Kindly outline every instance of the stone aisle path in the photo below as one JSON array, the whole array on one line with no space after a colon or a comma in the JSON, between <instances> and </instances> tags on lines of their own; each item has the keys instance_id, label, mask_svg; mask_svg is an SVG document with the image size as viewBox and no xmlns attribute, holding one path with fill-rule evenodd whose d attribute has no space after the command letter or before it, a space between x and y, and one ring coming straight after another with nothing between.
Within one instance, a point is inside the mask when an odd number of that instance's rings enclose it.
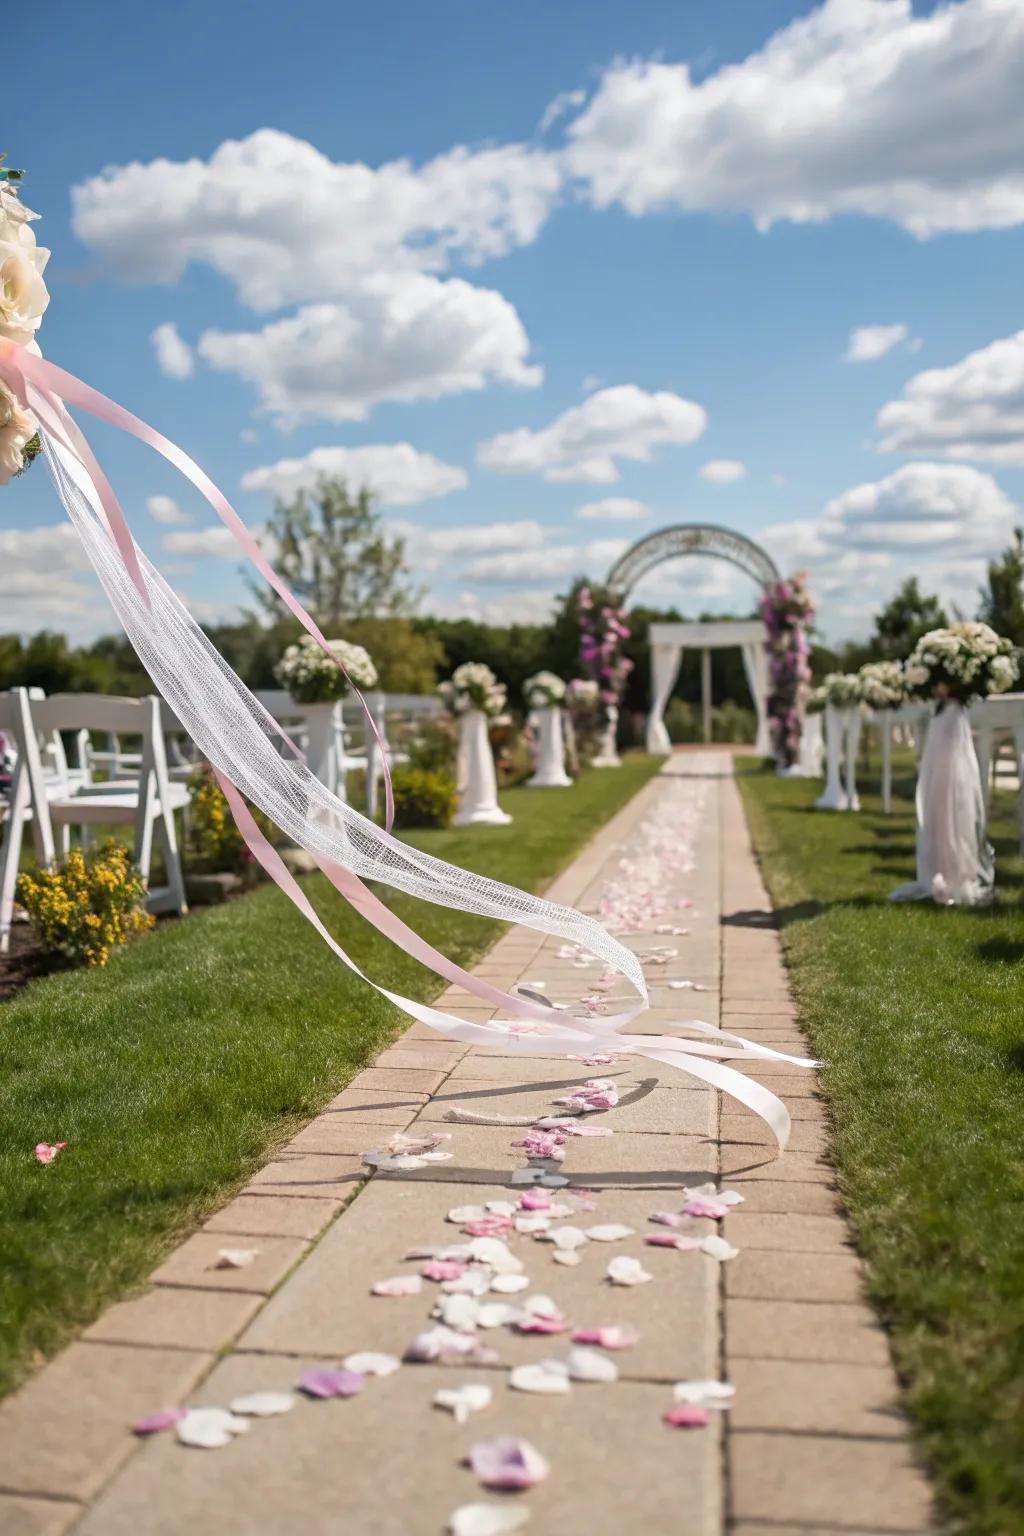
<instances>
[{"instance_id":1,"label":"stone aisle path","mask_svg":"<svg viewBox=\"0 0 1024 1536\"><path fill-rule=\"evenodd\" d=\"M929 1492L910 1455L884 1335L866 1307L826 1158L827 1128L813 1075L769 1064L755 1072L787 1100L796 1121L790 1150L779 1160L757 1118L670 1068L625 1057L610 1068L464 1048L415 1025L156 1272L147 1294L116 1306L0 1410L0 1530L8 1536L292 1536L299 1531L367 1536L439 1536L457 1505L503 1500L481 1490L461 1461L472 1444L500 1433L526 1436L551 1463L549 1479L518 1499L532 1511L528 1530L568 1536L870 1536L929 1529ZM242 1393L291 1390L301 1372L368 1349L398 1355L426 1322L439 1288L426 1282L419 1297L371 1298L373 1282L418 1268L401 1257L411 1245L460 1241L444 1214L454 1206L509 1198L520 1130L444 1122L452 1105L491 1116L551 1113L552 1098L589 1074L615 1077L621 1092L654 1078L646 1096L607 1115L615 1137L570 1140L563 1169L574 1185L597 1191L594 1213L571 1218L580 1225L621 1222L645 1233L652 1210L678 1209L680 1186L720 1177L746 1197L722 1228L741 1254L722 1266L704 1255L641 1246L641 1238L588 1245L577 1268L557 1264L550 1244L513 1236L534 1290L551 1294L576 1325L635 1325L640 1341L615 1356L621 1379L550 1398L508 1390L508 1367L565 1355L569 1339L488 1332L501 1366L407 1365L344 1402L301 1401L289 1415L260 1421L219 1452L186 1450L167 1432L141 1444L126 1426L167 1404L224 1405ZM640 1027L655 1033L692 1014L798 1055L804 1048L726 753L676 756L555 884L552 897L592 910L649 818L702 798L694 870L673 874L667 920L690 931L677 939L655 934L667 916L625 940L631 947L678 946L678 955L648 971L654 1006ZM519 929L499 941L478 970L502 986L540 980L553 1000L577 998L596 974L575 969L555 942ZM364 1185L359 1153L408 1128L451 1130L453 1159L414 1174L377 1174ZM673 1430L661 1424L675 1381L723 1376L736 1384L735 1407L703 1430ZM462 1426L430 1404L438 1386L489 1381L493 1405ZM602 1280L609 1258L620 1250L640 1258L654 1282L630 1289ZM245 1269L212 1268L222 1247L259 1250ZM443 1005L470 1018L491 1016L454 989ZM708 988L699 994L666 986L684 978Z\"/></svg>"}]
</instances>

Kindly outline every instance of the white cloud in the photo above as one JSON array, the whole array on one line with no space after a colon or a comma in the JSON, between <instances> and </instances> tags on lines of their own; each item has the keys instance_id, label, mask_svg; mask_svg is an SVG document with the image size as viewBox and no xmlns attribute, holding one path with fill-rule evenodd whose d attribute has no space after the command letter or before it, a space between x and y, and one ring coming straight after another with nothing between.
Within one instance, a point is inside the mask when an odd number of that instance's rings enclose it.
<instances>
[{"instance_id":1,"label":"white cloud","mask_svg":"<svg viewBox=\"0 0 1024 1536\"><path fill-rule=\"evenodd\" d=\"M643 519L650 515L650 509L645 502L625 497L607 497L596 501L586 503L578 507L576 514L577 518L600 520L617 520L621 521Z\"/></svg>"},{"instance_id":2,"label":"white cloud","mask_svg":"<svg viewBox=\"0 0 1024 1536\"><path fill-rule=\"evenodd\" d=\"M586 93L580 88L559 93L546 108L540 120L538 127L538 133L542 135L548 131L556 122L570 111L582 106L586 99Z\"/></svg>"},{"instance_id":3,"label":"white cloud","mask_svg":"<svg viewBox=\"0 0 1024 1536\"><path fill-rule=\"evenodd\" d=\"M699 467L698 473L704 480L712 484L720 485L731 484L745 477L746 473L745 465L741 461L724 459L709 460Z\"/></svg>"},{"instance_id":4,"label":"white cloud","mask_svg":"<svg viewBox=\"0 0 1024 1536\"><path fill-rule=\"evenodd\" d=\"M615 458L646 462L658 445L693 443L704 431L708 417L700 405L669 392L650 393L633 384L600 390L578 406L569 409L544 429L535 432L525 428L501 434L479 446L478 461L482 466L503 473L542 473L545 480L595 484L613 483L620 477Z\"/></svg>"},{"instance_id":5,"label":"white cloud","mask_svg":"<svg viewBox=\"0 0 1024 1536\"><path fill-rule=\"evenodd\" d=\"M191 515L183 511L174 499L169 496L163 494L150 496L146 501L146 508L152 518L157 522L166 526L179 526L187 524L193 521Z\"/></svg>"},{"instance_id":6,"label":"white cloud","mask_svg":"<svg viewBox=\"0 0 1024 1536\"><path fill-rule=\"evenodd\" d=\"M481 524L467 524L442 528L422 529L407 525L408 533L416 548L435 554L450 556L505 550L534 550L543 545L545 536L544 526L533 519Z\"/></svg>"},{"instance_id":7,"label":"white cloud","mask_svg":"<svg viewBox=\"0 0 1024 1536\"><path fill-rule=\"evenodd\" d=\"M487 584L501 584L513 581L530 581L539 582L585 574L595 578L603 578L613 563L629 546L629 541L622 539L594 540L586 545L554 545L531 549L519 548L503 553L485 555L469 562L460 571L460 578Z\"/></svg>"},{"instance_id":8,"label":"white cloud","mask_svg":"<svg viewBox=\"0 0 1024 1536\"><path fill-rule=\"evenodd\" d=\"M116 626L75 529L69 522L59 524L20 530L0 530L0 608L4 632L27 635L46 627L65 634L76 643Z\"/></svg>"},{"instance_id":9,"label":"white cloud","mask_svg":"<svg viewBox=\"0 0 1024 1536\"><path fill-rule=\"evenodd\" d=\"M194 356L191 348L180 335L173 322L163 322L152 331L150 339L153 346L159 368L165 375L180 380L190 377L194 370Z\"/></svg>"},{"instance_id":10,"label":"white cloud","mask_svg":"<svg viewBox=\"0 0 1024 1536\"><path fill-rule=\"evenodd\" d=\"M236 373L259 389L263 407L287 427L305 420L362 421L379 402L428 400L481 388L493 380L526 388L540 384L543 370L528 363L529 341L515 308L500 294L456 279L444 281L419 273L370 279L341 303L309 306L256 332L229 333L208 329L200 338L198 349L204 359L217 369Z\"/></svg>"},{"instance_id":11,"label":"white cloud","mask_svg":"<svg viewBox=\"0 0 1024 1536\"><path fill-rule=\"evenodd\" d=\"M214 525L191 531L173 532L162 536L161 548L171 554L184 557L233 558L242 562L246 557L231 532L226 526Z\"/></svg>"},{"instance_id":12,"label":"white cloud","mask_svg":"<svg viewBox=\"0 0 1024 1536\"><path fill-rule=\"evenodd\" d=\"M241 483L245 490L266 492L278 498L289 499L301 491L312 489L321 477L343 479L352 490L369 487L382 506L407 506L446 495L466 487L467 477L464 471L406 443L361 446L353 448L334 446L316 448L302 458L282 459L271 465L257 468L244 475Z\"/></svg>"},{"instance_id":13,"label":"white cloud","mask_svg":"<svg viewBox=\"0 0 1024 1536\"><path fill-rule=\"evenodd\" d=\"M557 595L555 591L521 590L502 594L488 593L485 598L472 591L463 591L453 596L442 595L429 598L423 607L430 615L441 618L464 618L495 625L514 624L543 624L550 620Z\"/></svg>"},{"instance_id":14,"label":"white cloud","mask_svg":"<svg viewBox=\"0 0 1024 1536\"><path fill-rule=\"evenodd\" d=\"M814 222L845 213L890 219L923 239L937 232L1009 227L1024 221L1024 90L1024 9L1018 0L963 0L915 17L910 0L831 0L779 29L761 49L695 83L687 64L619 60L606 72L592 101L570 125L567 165L599 208L618 202L636 216L660 208L747 214L763 229L777 221Z\"/></svg>"},{"instance_id":15,"label":"white cloud","mask_svg":"<svg viewBox=\"0 0 1024 1536\"><path fill-rule=\"evenodd\" d=\"M908 326L903 323L888 324L876 324L857 327L851 330L848 345L842 360L848 363L857 363L877 360L908 338Z\"/></svg>"},{"instance_id":16,"label":"white cloud","mask_svg":"<svg viewBox=\"0 0 1024 1536\"><path fill-rule=\"evenodd\" d=\"M545 150L514 144L471 150L459 145L418 167L403 159L374 168L362 163L335 163L306 141L266 127L241 140L225 140L206 160L136 162L110 168L72 189L73 232L123 277L150 282L175 283L191 262L206 262L233 283L246 306L258 311L346 295L353 284L370 274L445 270L454 258L475 264L532 243L548 217L563 180L559 162Z\"/></svg>"},{"instance_id":17,"label":"white cloud","mask_svg":"<svg viewBox=\"0 0 1024 1536\"><path fill-rule=\"evenodd\" d=\"M971 459L1017 466L1024 466L1024 330L973 352L950 367L926 370L914 376L904 387L901 398L885 404L876 421L882 435L881 450L918 454L929 453L948 458Z\"/></svg>"}]
</instances>

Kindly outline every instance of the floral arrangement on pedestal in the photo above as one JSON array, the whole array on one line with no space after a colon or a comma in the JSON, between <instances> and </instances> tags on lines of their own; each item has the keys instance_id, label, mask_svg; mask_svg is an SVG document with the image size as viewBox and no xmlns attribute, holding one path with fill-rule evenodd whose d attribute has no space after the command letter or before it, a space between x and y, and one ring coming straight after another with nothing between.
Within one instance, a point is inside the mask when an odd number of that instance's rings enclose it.
<instances>
[{"instance_id":1,"label":"floral arrangement on pedestal","mask_svg":"<svg viewBox=\"0 0 1024 1536\"><path fill-rule=\"evenodd\" d=\"M567 687L565 681L552 672L543 670L525 681L523 690L524 698L529 709L533 710L560 706L566 701Z\"/></svg>"},{"instance_id":2,"label":"floral arrangement on pedestal","mask_svg":"<svg viewBox=\"0 0 1024 1536\"><path fill-rule=\"evenodd\" d=\"M773 752L778 769L791 770L798 761L800 742L800 707L811 679L807 630L814 614L814 607L808 591L806 573L798 572L789 578L772 583L765 588L757 609L767 631L766 646L769 665L769 692L767 708Z\"/></svg>"},{"instance_id":3,"label":"floral arrangement on pedestal","mask_svg":"<svg viewBox=\"0 0 1024 1536\"><path fill-rule=\"evenodd\" d=\"M828 703L827 692L824 685L819 685L809 690L804 703L805 714L809 716L823 713Z\"/></svg>"},{"instance_id":4,"label":"floral arrangement on pedestal","mask_svg":"<svg viewBox=\"0 0 1024 1536\"><path fill-rule=\"evenodd\" d=\"M1019 666L1012 643L982 622L963 622L929 632L920 639L903 669L907 693L917 697L951 700L966 705L980 698L1009 690L1019 676Z\"/></svg>"},{"instance_id":5,"label":"floral arrangement on pedestal","mask_svg":"<svg viewBox=\"0 0 1024 1536\"><path fill-rule=\"evenodd\" d=\"M844 673L834 672L826 675L823 686L826 704L838 709L847 709L857 706L864 701L864 687L860 673Z\"/></svg>"},{"instance_id":6,"label":"floral arrangement on pedestal","mask_svg":"<svg viewBox=\"0 0 1024 1536\"><path fill-rule=\"evenodd\" d=\"M623 643L630 638L631 632L625 622L623 608L609 604L597 606L589 587L583 585L577 596L577 607L580 630L580 661L590 680L596 685L599 703L604 706L606 718L609 710L618 708L629 676L633 669L633 662L623 653Z\"/></svg>"},{"instance_id":7,"label":"floral arrangement on pedestal","mask_svg":"<svg viewBox=\"0 0 1024 1536\"><path fill-rule=\"evenodd\" d=\"M0 154L0 337L40 355L35 336L50 298L42 274L51 253L37 244L29 222L39 217L19 201L17 186L23 173L3 166ZM4 485L24 470L40 451L36 422L7 387L0 382L0 485Z\"/></svg>"},{"instance_id":8,"label":"floral arrangement on pedestal","mask_svg":"<svg viewBox=\"0 0 1024 1536\"><path fill-rule=\"evenodd\" d=\"M499 683L490 667L483 663L467 662L455 669L451 679L438 685L438 693L453 714L460 715L475 709L492 718L502 715L507 705L507 691L505 685Z\"/></svg>"},{"instance_id":9,"label":"floral arrangement on pedestal","mask_svg":"<svg viewBox=\"0 0 1024 1536\"><path fill-rule=\"evenodd\" d=\"M882 661L866 664L859 669L859 675L863 702L876 711L899 708L906 700L906 685L902 663L894 661Z\"/></svg>"},{"instance_id":10,"label":"floral arrangement on pedestal","mask_svg":"<svg viewBox=\"0 0 1024 1536\"><path fill-rule=\"evenodd\" d=\"M307 635L288 647L274 671L276 678L297 702L305 704L332 703L342 698L348 693L350 685L362 690L374 688L378 680L377 671L367 651L361 646L338 639L327 642L336 662L327 655L313 637Z\"/></svg>"}]
</instances>

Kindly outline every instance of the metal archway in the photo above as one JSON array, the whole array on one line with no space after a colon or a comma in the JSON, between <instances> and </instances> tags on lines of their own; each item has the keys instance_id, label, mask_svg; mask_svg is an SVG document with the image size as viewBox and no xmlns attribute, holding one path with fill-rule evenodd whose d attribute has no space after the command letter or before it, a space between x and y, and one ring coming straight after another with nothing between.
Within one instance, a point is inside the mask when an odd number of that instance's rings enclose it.
<instances>
[{"instance_id":1,"label":"metal archway","mask_svg":"<svg viewBox=\"0 0 1024 1536\"><path fill-rule=\"evenodd\" d=\"M638 541L615 562L607 578L607 585L617 596L624 598L643 576L660 564L687 555L703 555L726 560L763 586L780 579L779 570L767 552L743 534L714 525L686 524L659 530Z\"/></svg>"}]
</instances>

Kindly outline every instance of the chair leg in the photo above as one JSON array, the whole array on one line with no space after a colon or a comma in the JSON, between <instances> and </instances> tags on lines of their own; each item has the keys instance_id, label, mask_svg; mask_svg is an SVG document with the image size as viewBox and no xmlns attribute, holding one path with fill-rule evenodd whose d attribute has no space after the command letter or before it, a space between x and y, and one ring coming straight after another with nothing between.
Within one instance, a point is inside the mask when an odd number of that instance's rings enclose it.
<instances>
[{"instance_id":1,"label":"chair leg","mask_svg":"<svg viewBox=\"0 0 1024 1536\"><path fill-rule=\"evenodd\" d=\"M0 953L8 953L13 915L13 907L23 836L23 826L28 793L27 778L19 765L14 779L0 854Z\"/></svg>"},{"instance_id":2,"label":"chair leg","mask_svg":"<svg viewBox=\"0 0 1024 1536\"><path fill-rule=\"evenodd\" d=\"M160 838L169 890L176 911L183 915L189 912L185 894L183 871L177 841L173 810L162 808L160 813L158 831Z\"/></svg>"}]
</instances>

